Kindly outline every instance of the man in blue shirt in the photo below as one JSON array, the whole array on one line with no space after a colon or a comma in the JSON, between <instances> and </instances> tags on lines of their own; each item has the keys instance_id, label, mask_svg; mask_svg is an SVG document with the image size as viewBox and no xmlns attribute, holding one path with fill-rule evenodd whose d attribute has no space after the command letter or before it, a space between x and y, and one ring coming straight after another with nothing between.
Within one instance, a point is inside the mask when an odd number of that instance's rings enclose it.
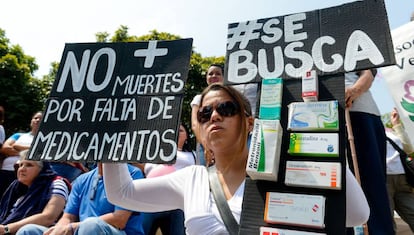
<instances>
[{"instance_id":1,"label":"man in blue shirt","mask_svg":"<svg viewBox=\"0 0 414 235\"><path fill-rule=\"evenodd\" d=\"M124 209L108 202L105 191L102 175L102 164L98 162L98 166L93 170L79 176L74 182L63 215L54 227L48 228L32 224L23 227L15 234L23 235L46 234L54 235L55 234L71 234L86 235L95 234L118 235L144 235L142 227L142 216L139 212L135 212ZM143 178L143 174L139 168L132 166L128 164L130 174L133 179Z\"/></svg>"}]
</instances>

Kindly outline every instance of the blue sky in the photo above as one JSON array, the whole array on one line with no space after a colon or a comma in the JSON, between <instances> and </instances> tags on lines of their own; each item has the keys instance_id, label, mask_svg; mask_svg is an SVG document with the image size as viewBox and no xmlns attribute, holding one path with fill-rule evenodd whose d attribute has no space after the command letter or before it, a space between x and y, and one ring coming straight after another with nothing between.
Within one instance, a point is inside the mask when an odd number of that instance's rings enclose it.
<instances>
[{"instance_id":1,"label":"blue sky","mask_svg":"<svg viewBox=\"0 0 414 235\"><path fill-rule=\"evenodd\" d=\"M194 38L194 44L195 50L205 56L221 56L225 54L225 49L227 33L227 24L230 23L302 12L334 6L353 1L349 0L314 0L310 1L296 0L285 1L281 0L208 0L153 0L149 1L129 0L73 0L69 1L41 0L37 1L25 0L2 1L2 12L0 16L0 26L6 33L12 44L19 44L27 54L35 57L40 67L35 76L40 76L48 73L52 61L60 61L65 43L88 42L95 42L95 33L105 31L112 34L120 25L128 26L130 35L143 35L154 29L171 33L186 37ZM414 2L410 0L385 0L389 19L390 29L394 29L408 22L411 14L414 10ZM382 113L390 111L393 106L391 99L386 96L387 92L379 78L373 87L374 94Z\"/></svg>"}]
</instances>

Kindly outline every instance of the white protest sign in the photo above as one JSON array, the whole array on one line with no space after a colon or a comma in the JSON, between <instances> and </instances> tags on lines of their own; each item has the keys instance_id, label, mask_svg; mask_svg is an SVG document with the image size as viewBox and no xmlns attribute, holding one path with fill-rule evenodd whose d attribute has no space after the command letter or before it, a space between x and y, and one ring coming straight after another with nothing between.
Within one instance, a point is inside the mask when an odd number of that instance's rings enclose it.
<instances>
[{"instance_id":1,"label":"white protest sign","mask_svg":"<svg viewBox=\"0 0 414 235\"><path fill-rule=\"evenodd\" d=\"M392 31L392 37L396 60L396 65L381 68L381 72L383 75L392 97L401 117L401 119L406 129L407 133L414 133L414 22L410 22ZM414 136L409 134L412 143L414 139Z\"/></svg>"}]
</instances>

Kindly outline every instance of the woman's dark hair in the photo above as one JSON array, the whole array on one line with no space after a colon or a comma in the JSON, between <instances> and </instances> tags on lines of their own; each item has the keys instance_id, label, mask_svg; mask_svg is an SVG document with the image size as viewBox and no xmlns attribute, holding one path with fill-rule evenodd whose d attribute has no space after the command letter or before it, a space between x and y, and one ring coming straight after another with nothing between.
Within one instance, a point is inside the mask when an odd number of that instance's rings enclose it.
<instances>
[{"instance_id":1,"label":"woman's dark hair","mask_svg":"<svg viewBox=\"0 0 414 235\"><path fill-rule=\"evenodd\" d=\"M190 135L191 137L190 132L190 130L186 124L184 123L179 124L182 125L184 128L187 136L186 140L183 145L182 150L182 151L187 152L192 152L193 150Z\"/></svg>"},{"instance_id":2,"label":"woman's dark hair","mask_svg":"<svg viewBox=\"0 0 414 235\"><path fill-rule=\"evenodd\" d=\"M0 125L2 125L4 121L5 116L4 111L4 107L1 103L0 106L1 107L0 110Z\"/></svg>"},{"instance_id":3,"label":"woman's dark hair","mask_svg":"<svg viewBox=\"0 0 414 235\"><path fill-rule=\"evenodd\" d=\"M209 69L211 67L219 67L220 68L223 75L224 75L224 66L222 64L218 64L214 63L212 64L207 68Z\"/></svg>"}]
</instances>

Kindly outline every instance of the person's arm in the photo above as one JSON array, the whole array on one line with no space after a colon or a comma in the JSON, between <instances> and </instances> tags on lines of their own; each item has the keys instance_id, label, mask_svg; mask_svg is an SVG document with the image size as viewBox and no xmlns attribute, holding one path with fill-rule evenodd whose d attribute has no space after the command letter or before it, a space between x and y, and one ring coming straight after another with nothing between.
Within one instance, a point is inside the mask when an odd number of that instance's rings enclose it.
<instances>
[{"instance_id":1,"label":"person's arm","mask_svg":"<svg viewBox=\"0 0 414 235\"><path fill-rule=\"evenodd\" d=\"M133 180L130 175L126 164L114 163L103 163L103 169L104 183L108 201L115 205L119 206L126 209L145 212L154 212L178 209L183 209L183 197L186 181L189 177L187 172L185 171L188 167L176 172L163 176L152 178Z\"/></svg>"},{"instance_id":2,"label":"person's arm","mask_svg":"<svg viewBox=\"0 0 414 235\"><path fill-rule=\"evenodd\" d=\"M75 229L78 225L78 217L72 214L68 213L65 212L59 220L57 224L56 225L51 227L46 231L45 230L44 235L66 235L66 234L70 235L74 234Z\"/></svg>"},{"instance_id":3,"label":"person's arm","mask_svg":"<svg viewBox=\"0 0 414 235\"><path fill-rule=\"evenodd\" d=\"M199 134L199 123L197 119L197 115L199 107L199 105L192 105L191 120L191 127L192 131L196 137L196 140L199 142L201 142Z\"/></svg>"},{"instance_id":4,"label":"person's arm","mask_svg":"<svg viewBox=\"0 0 414 235\"><path fill-rule=\"evenodd\" d=\"M105 214L100 216L101 219L107 223L121 230L123 230L125 227L132 213L131 211L123 210L115 210L114 212Z\"/></svg>"},{"instance_id":5,"label":"person's arm","mask_svg":"<svg viewBox=\"0 0 414 235\"><path fill-rule=\"evenodd\" d=\"M14 150L16 150L18 153L22 151L26 150L30 148L30 145L26 145L15 142L12 146Z\"/></svg>"},{"instance_id":6,"label":"person's arm","mask_svg":"<svg viewBox=\"0 0 414 235\"><path fill-rule=\"evenodd\" d=\"M348 167L346 167L346 227L351 227L358 226L364 224L368 220L370 213L370 209L367 200L363 191L361 187Z\"/></svg>"},{"instance_id":7,"label":"person's arm","mask_svg":"<svg viewBox=\"0 0 414 235\"><path fill-rule=\"evenodd\" d=\"M66 212L60 221L53 227L48 230L44 235L61 234L72 234L78 227L80 223L77 219L77 217ZM106 214L99 216L102 220L116 228L123 230L125 227L132 212L124 210L115 210L114 212Z\"/></svg>"},{"instance_id":8,"label":"person's arm","mask_svg":"<svg viewBox=\"0 0 414 235\"><path fill-rule=\"evenodd\" d=\"M19 152L13 148L13 144L14 144L16 140L15 139L10 137L10 138L7 139L2 146L1 151L1 153L7 156L18 156L19 154Z\"/></svg>"},{"instance_id":9,"label":"person's arm","mask_svg":"<svg viewBox=\"0 0 414 235\"><path fill-rule=\"evenodd\" d=\"M18 229L27 224L34 224L41 225L47 227L53 224L58 218L62 212L65 206L66 200L61 196L53 195L50 199L49 201L42 212L25 218L19 221L12 223L8 224L11 233L16 233Z\"/></svg>"},{"instance_id":10,"label":"person's arm","mask_svg":"<svg viewBox=\"0 0 414 235\"><path fill-rule=\"evenodd\" d=\"M346 87L345 91L345 95L346 107L351 107L354 100L355 100L365 92L369 90L374 80L374 77L371 71L372 70L363 70L358 72L359 78L352 86Z\"/></svg>"},{"instance_id":11,"label":"person's arm","mask_svg":"<svg viewBox=\"0 0 414 235\"><path fill-rule=\"evenodd\" d=\"M409 138L401 123L400 124L393 126L393 129L398 138L400 139L403 147L404 153L405 151L408 155L409 154L414 152L414 148L411 143Z\"/></svg>"},{"instance_id":12,"label":"person's arm","mask_svg":"<svg viewBox=\"0 0 414 235\"><path fill-rule=\"evenodd\" d=\"M400 117L398 111L394 108L392 112L391 113L390 120L392 124L392 127L395 133L400 140L401 140L404 152L405 152L408 154L414 152L414 148L411 143L407 133L406 132L400 120Z\"/></svg>"}]
</instances>

